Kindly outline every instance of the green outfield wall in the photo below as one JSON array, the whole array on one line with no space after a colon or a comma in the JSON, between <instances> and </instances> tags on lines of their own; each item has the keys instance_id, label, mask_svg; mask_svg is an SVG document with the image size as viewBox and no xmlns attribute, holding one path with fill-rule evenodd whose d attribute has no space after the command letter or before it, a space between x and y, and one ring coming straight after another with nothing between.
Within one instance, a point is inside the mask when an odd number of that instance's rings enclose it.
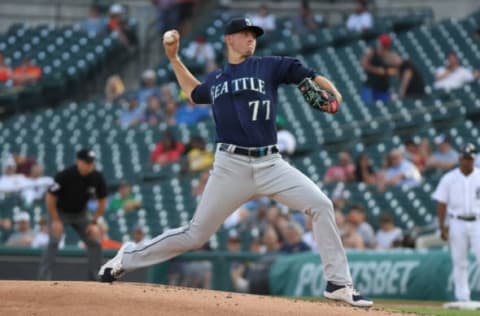
<instances>
[{"instance_id":1,"label":"green outfield wall","mask_svg":"<svg viewBox=\"0 0 480 316\"><path fill-rule=\"evenodd\" d=\"M391 251L375 251L349 252L348 257L355 286L365 296L398 299L439 300L453 300L453 289L450 254L446 251L440 250L423 251L405 250L393 250ZM279 257L270 269L270 287L272 294L278 295L315 297L322 296L325 284L322 266L318 255L311 253ZM472 291L472 299L480 299L480 268L475 262L472 255L469 271L469 279Z\"/></svg>"}]
</instances>

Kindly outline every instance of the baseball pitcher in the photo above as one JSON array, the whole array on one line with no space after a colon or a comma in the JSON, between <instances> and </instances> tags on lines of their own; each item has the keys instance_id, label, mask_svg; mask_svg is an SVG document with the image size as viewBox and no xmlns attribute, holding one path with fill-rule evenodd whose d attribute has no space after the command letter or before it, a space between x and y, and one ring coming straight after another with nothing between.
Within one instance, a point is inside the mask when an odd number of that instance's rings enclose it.
<instances>
[{"instance_id":1,"label":"baseball pitcher","mask_svg":"<svg viewBox=\"0 0 480 316\"><path fill-rule=\"evenodd\" d=\"M297 59L285 57L253 57L257 38L263 34L263 30L244 18L230 20L225 29L224 38L227 49L227 61L223 67L208 74L204 82L199 82L179 59L178 54L180 34L175 30L164 36L164 48L180 85L194 104L212 104L216 130L217 149L213 168L201 200L189 225L167 231L141 246L125 244L118 253L100 269L99 275L103 281L111 282L132 270L162 262L203 245L219 228L227 217L246 201L263 196L269 197L294 209L302 210L313 219L313 230L323 263L327 286L324 293L327 298L346 302L355 306L368 307L374 303L359 294L353 287L348 264L335 222L332 203L313 181L283 160L278 152L276 134L275 119L277 112L277 90L280 84L297 84L306 101L314 108L329 113L337 112L342 97L331 82L305 66Z\"/></svg>"}]
</instances>

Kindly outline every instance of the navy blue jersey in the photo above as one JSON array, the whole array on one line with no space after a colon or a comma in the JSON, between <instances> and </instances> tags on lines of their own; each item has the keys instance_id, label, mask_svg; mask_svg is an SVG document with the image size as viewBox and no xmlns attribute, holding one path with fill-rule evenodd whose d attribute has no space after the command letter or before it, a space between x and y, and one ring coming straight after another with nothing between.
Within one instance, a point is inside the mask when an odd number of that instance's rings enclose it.
<instances>
[{"instance_id":1,"label":"navy blue jersey","mask_svg":"<svg viewBox=\"0 0 480 316\"><path fill-rule=\"evenodd\" d=\"M247 147L257 147L271 145L277 143L275 120L277 109L277 89L280 84L297 84L306 77L315 77L315 71L302 65L298 59L274 56L270 57L252 57L239 64L226 64L224 68L216 70L208 74L206 80L192 91L191 98L195 103L204 104L212 104L217 136L217 142L232 144Z\"/></svg>"}]
</instances>

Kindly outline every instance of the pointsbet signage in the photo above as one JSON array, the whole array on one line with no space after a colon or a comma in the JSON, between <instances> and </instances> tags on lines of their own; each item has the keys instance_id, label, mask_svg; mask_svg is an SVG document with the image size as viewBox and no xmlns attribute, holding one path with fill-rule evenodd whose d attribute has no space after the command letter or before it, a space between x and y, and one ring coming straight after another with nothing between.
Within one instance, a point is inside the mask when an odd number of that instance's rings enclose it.
<instances>
[{"instance_id":1,"label":"pointsbet signage","mask_svg":"<svg viewBox=\"0 0 480 316\"><path fill-rule=\"evenodd\" d=\"M375 251L349 252L348 256L353 280L356 287L362 294L373 297L404 299L439 300L453 300L453 289L451 273L451 263L449 253L445 251L428 251L394 250L381 252ZM322 296L325 285L323 274L323 268L319 260L319 255L312 253L280 257L270 269L270 286L272 294L292 296ZM480 268L474 262L472 257L470 268L470 280L472 292L472 299L480 299Z\"/></svg>"}]
</instances>

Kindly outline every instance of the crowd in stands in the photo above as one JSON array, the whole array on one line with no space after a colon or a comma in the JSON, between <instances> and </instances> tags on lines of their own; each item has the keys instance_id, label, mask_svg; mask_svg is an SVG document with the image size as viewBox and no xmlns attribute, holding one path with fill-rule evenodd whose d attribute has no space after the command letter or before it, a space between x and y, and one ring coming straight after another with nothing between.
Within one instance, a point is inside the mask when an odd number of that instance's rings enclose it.
<instances>
[{"instance_id":1,"label":"crowd in stands","mask_svg":"<svg viewBox=\"0 0 480 316\"><path fill-rule=\"evenodd\" d=\"M31 58L27 57L23 59L21 63L17 67L12 67L6 63L4 54L0 51L0 88L3 87L13 88L14 87L18 88L25 85L34 84L41 79L42 75L42 68L36 65Z\"/></svg>"},{"instance_id":2,"label":"crowd in stands","mask_svg":"<svg viewBox=\"0 0 480 316\"><path fill-rule=\"evenodd\" d=\"M80 23L81 28L90 35L95 36L102 36L111 33L116 34L124 47L132 49L138 44L138 40L136 31L130 20L127 6L119 3L114 3L109 7L107 15L102 11L100 6L94 3L90 6L88 15L86 19Z\"/></svg>"},{"instance_id":3,"label":"crowd in stands","mask_svg":"<svg viewBox=\"0 0 480 316\"><path fill-rule=\"evenodd\" d=\"M201 1L191 0L151 0L152 4L155 8L157 13L157 28L159 33L162 34L166 31L172 29L177 29L181 28L182 32L188 32L191 27L190 23L194 12L195 5Z\"/></svg>"},{"instance_id":4,"label":"crowd in stands","mask_svg":"<svg viewBox=\"0 0 480 316\"><path fill-rule=\"evenodd\" d=\"M157 76L153 70L149 69L142 72L140 88L135 91L126 91L122 79L117 75L111 76L107 81L105 89L107 104L117 106L121 109L118 113L118 125L125 129L145 123L152 127L156 127L163 129L179 124L192 125L204 120L210 118L210 108L207 106L193 106L183 93L179 92L177 87L170 84L165 84L158 86L156 82Z\"/></svg>"}]
</instances>

